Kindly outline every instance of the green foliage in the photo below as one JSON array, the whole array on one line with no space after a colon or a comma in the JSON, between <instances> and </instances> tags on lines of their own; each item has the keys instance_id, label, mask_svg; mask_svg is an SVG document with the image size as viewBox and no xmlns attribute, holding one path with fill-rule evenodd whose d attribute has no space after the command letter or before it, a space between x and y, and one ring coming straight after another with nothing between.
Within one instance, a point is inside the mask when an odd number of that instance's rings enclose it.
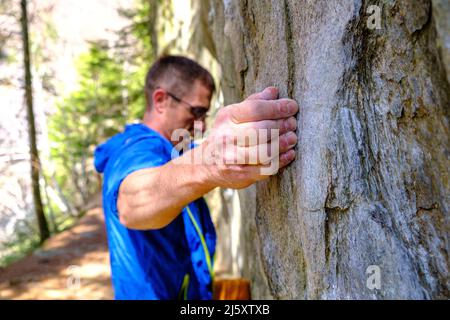
<instances>
[{"instance_id":1,"label":"green foliage","mask_svg":"<svg viewBox=\"0 0 450 320\"><path fill-rule=\"evenodd\" d=\"M89 52L81 56L78 62L79 78L79 89L71 94L60 102L57 107L57 112L51 117L50 130L52 143L51 156L56 163L57 179L63 189L70 192L67 196L71 201L82 202L86 201L93 183L93 167L87 163L91 160L92 152L96 145L108 137L118 132L126 124L129 108L126 100L127 90L123 84L125 73L123 66L118 62L116 58L110 55L107 48L100 43L92 43ZM80 193L81 198L70 197L70 194Z\"/></svg>"},{"instance_id":2,"label":"green foliage","mask_svg":"<svg viewBox=\"0 0 450 320\"><path fill-rule=\"evenodd\" d=\"M103 41L91 42L88 52L80 56L77 62L79 78L77 90L61 100L57 105L57 111L51 116L49 126L50 138L52 142L51 151L51 156L56 166L56 178L66 198L77 207L81 209L91 194L98 190L99 181L92 164L93 160L93 152L96 146L123 129L124 125L135 120L142 118L145 107L145 98L143 89L146 72L154 57L152 39L152 31L149 27L149 15L150 5L148 1L140 0L135 10L120 13L130 19L130 24L125 28L119 31L117 41L111 45Z\"/></svg>"},{"instance_id":3,"label":"green foliage","mask_svg":"<svg viewBox=\"0 0 450 320\"><path fill-rule=\"evenodd\" d=\"M21 259L30 253L34 250L40 246L40 240L37 231L32 233L31 234L27 228L25 232L20 230L15 234L15 240L8 243L2 244L0 248L1 255L0 256L0 267L4 267L12 263Z\"/></svg>"},{"instance_id":4,"label":"green foliage","mask_svg":"<svg viewBox=\"0 0 450 320\"><path fill-rule=\"evenodd\" d=\"M83 208L91 195L98 191L100 184L99 176L95 172L93 165L93 152L96 146L118 132L123 130L125 124L142 118L145 107L145 98L143 89L146 71L153 61L158 50L158 19L170 19L171 13L170 2L159 0L136 0L135 8L131 10L121 10L120 14L129 20L129 24L117 33L117 39L114 43L99 41L90 43L87 52L78 57L76 64L78 72L78 88L68 95L59 99L54 113L48 117L49 136L51 144L51 161L54 168L43 168L45 180L53 186L71 213L63 212L61 205L43 194L47 214L54 233L71 227L84 212ZM38 20L41 26L38 32L32 33L32 52L34 65L45 89L49 92L56 95L53 82L53 72L46 67L51 58L50 51L45 49L57 41L58 36L57 27L53 25L48 15L40 15ZM0 266L4 266L19 259L40 245L36 230L32 232L29 226L16 233L16 237L6 244L2 244L0 260ZM17 55L4 53L0 45L0 56L3 54L3 61L16 59ZM8 35L0 32L0 44L8 39ZM1 2L0 12L6 10Z\"/></svg>"}]
</instances>

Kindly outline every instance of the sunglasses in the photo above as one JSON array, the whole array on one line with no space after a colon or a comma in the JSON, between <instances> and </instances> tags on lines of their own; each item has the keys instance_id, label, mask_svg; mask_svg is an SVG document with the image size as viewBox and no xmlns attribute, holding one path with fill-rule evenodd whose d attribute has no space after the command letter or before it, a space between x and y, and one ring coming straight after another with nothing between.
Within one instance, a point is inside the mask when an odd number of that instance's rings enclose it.
<instances>
[{"instance_id":1,"label":"sunglasses","mask_svg":"<svg viewBox=\"0 0 450 320\"><path fill-rule=\"evenodd\" d=\"M209 109L207 107L201 106L194 106L183 100L171 93L166 90L167 94L176 101L180 103L183 103L189 107L189 109L190 113L194 116L195 120L201 119L205 117L206 117L207 113Z\"/></svg>"}]
</instances>

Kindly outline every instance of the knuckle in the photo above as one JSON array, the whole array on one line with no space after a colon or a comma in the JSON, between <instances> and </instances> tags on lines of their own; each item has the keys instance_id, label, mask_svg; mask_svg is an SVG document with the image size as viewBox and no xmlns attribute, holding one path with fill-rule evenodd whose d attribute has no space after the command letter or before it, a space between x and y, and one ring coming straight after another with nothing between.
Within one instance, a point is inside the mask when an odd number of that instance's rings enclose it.
<instances>
[{"instance_id":1,"label":"knuckle","mask_svg":"<svg viewBox=\"0 0 450 320\"><path fill-rule=\"evenodd\" d=\"M220 120L224 120L229 118L230 116L230 111L232 110L233 106L234 105L232 105L219 109L218 113L217 111L216 119L220 121Z\"/></svg>"},{"instance_id":2,"label":"knuckle","mask_svg":"<svg viewBox=\"0 0 450 320\"><path fill-rule=\"evenodd\" d=\"M277 121L277 129L278 129L283 132L286 132L288 129L288 124L286 120L285 119L281 119Z\"/></svg>"},{"instance_id":3,"label":"knuckle","mask_svg":"<svg viewBox=\"0 0 450 320\"><path fill-rule=\"evenodd\" d=\"M279 110L279 114L282 115L287 114L288 111L287 104L285 101L281 100L278 101Z\"/></svg>"},{"instance_id":4,"label":"knuckle","mask_svg":"<svg viewBox=\"0 0 450 320\"><path fill-rule=\"evenodd\" d=\"M284 150L288 147L288 140L287 135L282 135L279 140L280 146L281 149Z\"/></svg>"},{"instance_id":5,"label":"knuckle","mask_svg":"<svg viewBox=\"0 0 450 320\"><path fill-rule=\"evenodd\" d=\"M268 115L270 119L272 119L276 118L280 111L280 106L278 102L274 101L269 104L269 108Z\"/></svg>"}]
</instances>

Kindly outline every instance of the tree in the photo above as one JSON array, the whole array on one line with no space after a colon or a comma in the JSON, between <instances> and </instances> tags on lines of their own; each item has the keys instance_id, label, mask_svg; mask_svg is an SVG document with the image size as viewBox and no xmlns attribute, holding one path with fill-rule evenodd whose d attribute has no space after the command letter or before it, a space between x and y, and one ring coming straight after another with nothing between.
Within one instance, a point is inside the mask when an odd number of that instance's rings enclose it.
<instances>
[{"instance_id":1,"label":"tree","mask_svg":"<svg viewBox=\"0 0 450 320\"><path fill-rule=\"evenodd\" d=\"M448 2L424 0L378 0L262 1L258 0L234 1L204 0L203 5L210 7L204 20L210 22L208 28L214 43L213 53L222 66L222 85L226 105L233 103L266 86L275 85L280 89L281 96L294 98L299 102L297 159L288 169L264 182L241 192L242 214L239 252L244 266L242 275L252 280L252 296L256 298L375 298L449 298L449 256L448 229L450 196L449 173L450 164L449 121L450 88L447 76L450 67L442 61L448 61L450 8Z\"/></svg>"},{"instance_id":2,"label":"tree","mask_svg":"<svg viewBox=\"0 0 450 320\"><path fill-rule=\"evenodd\" d=\"M27 115L30 149L31 177L32 184L33 202L39 227L40 239L41 242L45 241L50 235L48 226L45 215L41 196L39 180L40 174L40 163L36 140L36 133L34 113L33 108L32 81L30 55L29 42L28 27L27 0L21 0L21 26L23 49L25 80L25 96Z\"/></svg>"},{"instance_id":3,"label":"tree","mask_svg":"<svg viewBox=\"0 0 450 320\"><path fill-rule=\"evenodd\" d=\"M149 30L149 26L157 14L153 13L158 9L159 1L139 0L131 10L120 9L119 14L130 22L116 33L116 39L111 42L100 40L89 42L89 50L77 58L77 69L79 76L78 88L58 103L56 112L50 117L50 135L53 146L51 151L53 160L57 167L56 178L59 185L63 186L64 193L71 203L81 212L92 195L98 192L99 177L94 168L92 156L96 146L118 132L122 131L125 124L142 118L145 107L145 96L143 90L144 81L148 66L154 58L157 42L153 37L156 29Z\"/></svg>"}]
</instances>

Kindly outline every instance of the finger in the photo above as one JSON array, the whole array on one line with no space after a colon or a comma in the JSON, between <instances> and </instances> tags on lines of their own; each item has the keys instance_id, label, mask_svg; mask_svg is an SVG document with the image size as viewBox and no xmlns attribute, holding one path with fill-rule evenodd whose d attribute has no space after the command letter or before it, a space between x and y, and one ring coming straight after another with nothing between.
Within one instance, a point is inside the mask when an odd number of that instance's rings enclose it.
<instances>
[{"instance_id":1,"label":"finger","mask_svg":"<svg viewBox=\"0 0 450 320\"><path fill-rule=\"evenodd\" d=\"M268 164L264 165L248 165L243 167L252 178L253 180L258 181L267 179L269 176L274 175L279 172L279 170L284 168L292 162L295 158L296 154L294 150L290 150L280 155L279 161L278 165L273 166L273 163Z\"/></svg>"},{"instance_id":2,"label":"finger","mask_svg":"<svg viewBox=\"0 0 450 320\"><path fill-rule=\"evenodd\" d=\"M249 148L258 148L258 160L260 164L267 164L272 163L275 159L278 164L280 155L285 153L289 151L290 149L294 148L298 141L297 135L293 132L289 132L285 134L276 138L276 140L273 140L265 146L261 148L258 146L253 146Z\"/></svg>"},{"instance_id":3,"label":"finger","mask_svg":"<svg viewBox=\"0 0 450 320\"><path fill-rule=\"evenodd\" d=\"M279 170L284 168L288 165L294 160L296 155L295 151L292 149L286 152L281 154L278 159L275 159L271 161L267 164L256 166L260 168L259 169L260 175L265 176L277 174Z\"/></svg>"},{"instance_id":4,"label":"finger","mask_svg":"<svg viewBox=\"0 0 450 320\"><path fill-rule=\"evenodd\" d=\"M298 105L293 99L286 99L270 100L252 100L229 106L228 109L232 121L236 123L240 123L257 121L268 120L273 120L285 118L295 115L298 111Z\"/></svg>"},{"instance_id":5,"label":"finger","mask_svg":"<svg viewBox=\"0 0 450 320\"><path fill-rule=\"evenodd\" d=\"M279 157L279 155L284 153L293 148L297 143L297 138L296 134L292 132L289 132L268 143L266 143L245 147L234 145L225 146L223 154L223 159L226 164L248 164L253 165L262 164L266 164Z\"/></svg>"},{"instance_id":6,"label":"finger","mask_svg":"<svg viewBox=\"0 0 450 320\"><path fill-rule=\"evenodd\" d=\"M263 90L263 91L250 95L246 100L273 100L278 98L279 93L277 88L275 87L268 87Z\"/></svg>"},{"instance_id":7,"label":"finger","mask_svg":"<svg viewBox=\"0 0 450 320\"><path fill-rule=\"evenodd\" d=\"M252 178L255 182L258 181L264 180L275 174L279 171L280 167L279 164L275 163L268 163L270 164L258 165L250 165L246 166L246 170L248 171Z\"/></svg>"},{"instance_id":8,"label":"finger","mask_svg":"<svg viewBox=\"0 0 450 320\"><path fill-rule=\"evenodd\" d=\"M232 134L236 135L237 139L237 145L242 146L249 146L261 144L266 143L279 136L284 134L288 132L295 131L297 127L297 121L295 117L289 117L289 118L274 120L265 120L254 122L248 122L235 125ZM277 130L279 131L272 131Z\"/></svg>"},{"instance_id":9,"label":"finger","mask_svg":"<svg viewBox=\"0 0 450 320\"><path fill-rule=\"evenodd\" d=\"M293 151L292 149L280 155L280 160L279 162L280 168L283 168L290 164L295 158L296 157L296 153L294 149Z\"/></svg>"}]
</instances>

